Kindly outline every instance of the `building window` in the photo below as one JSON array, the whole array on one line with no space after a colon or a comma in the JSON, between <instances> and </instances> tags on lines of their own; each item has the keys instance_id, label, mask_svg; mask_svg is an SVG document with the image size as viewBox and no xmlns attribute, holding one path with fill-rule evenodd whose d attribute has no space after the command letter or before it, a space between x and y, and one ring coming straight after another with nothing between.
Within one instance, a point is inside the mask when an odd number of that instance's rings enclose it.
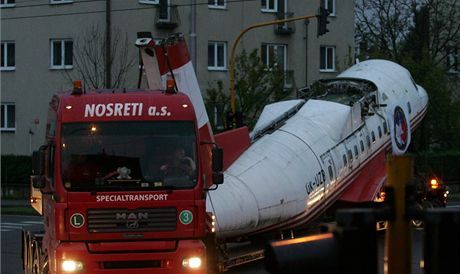
<instances>
[{"instance_id":1,"label":"building window","mask_svg":"<svg viewBox=\"0 0 460 274\"><path fill-rule=\"evenodd\" d=\"M139 0L139 3L142 4L159 4L159 0Z\"/></svg>"},{"instance_id":2,"label":"building window","mask_svg":"<svg viewBox=\"0 0 460 274\"><path fill-rule=\"evenodd\" d=\"M276 44L262 44L261 51L261 57L263 64L269 68L270 68L276 65L280 70L285 71L287 70L287 49L286 45Z\"/></svg>"},{"instance_id":3,"label":"building window","mask_svg":"<svg viewBox=\"0 0 460 274\"><path fill-rule=\"evenodd\" d=\"M335 47L333 46L321 46L320 49L320 71L323 72L335 72Z\"/></svg>"},{"instance_id":4,"label":"building window","mask_svg":"<svg viewBox=\"0 0 460 274\"><path fill-rule=\"evenodd\" d=\"M225 42L208 42L208 70L226 70L227 68L227 43Z\"/></svg>"},{"instance_id":5,"label":"building window","mask_svg":"<svg viewBox=\"0 0 460 274\"><path fill-rule=\"evenodd\" d=\"M50 0L50 4L64 4L71 3L74 1L72 0Z\"/></svg>"},{"instance_id":6,"label":"building window","mask_svg":"<svg viewBox=\"0 0 460 274\"><path fill-rule=\"evenodd\" d=\"M208 0L208 6L209 8L218 9L226 9L227 5L226 0Z\"/></svg>"},{"instance_id":7,"label":"building window","mask_svg":"<svg viewBox=\"0 0 460 274\"><path fill-rule=\"evenodd\" d=\"M278 0L261 0L261 11L264 12L277 12L278 10Z\"/></svg>"},{"instance_id":8,"label":"building window","mask_svg":"<svg viewBox=\"0 0 460 274\"><path fill-rule=\"evenodd\" d=\"M15 131L15 105L11 103L2 103L1 106L1 131Z\"/></svg>"},{"instance_id":9,"label":"building window","mask_svg":"<svg viewBox=\"0 0 460 274\"><path fill-rule=\"evenodd\" d=\"M70 39L53 40L51 42L51 69L73 69L73 41Z\"/></svg>"},{"instance_id":10,"label":"building window","mask_svg":"<svg viewBox=\"0 0 460 274\"><path fill-rule=\"evenodd\" d=\"M335 16L336 14L336 9L335 0L322 0L321 5L323 7L327 10L329 11L329 15L331 16Z\"/></svg>"},{"instance_id":11,"label":"building window","mask_svg":"<svg viewBox=\"0 0 460 274\"><path fill-rule=\"evenodd\" d=\"M10 71L15 70L15 42L13 41L2 41L1 44L1 71Z\"/></svg>"},{"instance_id":12,"label":"building window","mask_svg":"<svg viewBox=\"0 0 460 274\"><path fill-rule=\"evenodd\" d=\"M448 47L447 50L446 65L449 73L458 73L459 71L459 49L454 47Z\"/></svg>"},{"instance_id":13,"label":"building window","mask_svg":"<svg viewBox=\"0 0 460 274\"><path fill-rule=\"evenodd\" d=\"M15 5L15 0L1 0L0 5L1 8L6 7L14 7Z\"/></svg>"},{"instance_id":14,"label":"building window","mask_svg":"<svg viewBox=\"0 0 460 274\"><path fill-rule=\"evenodd\" d=\"M388 129L386 121L384 121L383 124L383 129L385 134L389 133L388 132Z\"/></svg>"}]
</instances>

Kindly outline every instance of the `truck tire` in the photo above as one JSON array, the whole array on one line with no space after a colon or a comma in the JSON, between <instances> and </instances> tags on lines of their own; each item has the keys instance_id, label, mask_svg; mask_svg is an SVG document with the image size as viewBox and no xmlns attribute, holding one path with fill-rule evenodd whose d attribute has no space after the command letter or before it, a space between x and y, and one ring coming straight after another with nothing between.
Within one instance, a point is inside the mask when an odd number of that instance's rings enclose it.
<instances>
[{"instance_id":1,"label":"truck tire","mask_svg":"<svg viewBox=\"0 0 460 274\"><path fill-rule=\"evenodd\" d=\"M23 243L24 247L23 248L23 255L24 259L23 263L24 267L24 273L27 274L31 274L32 272L32 253L33 249L31 241L30 231L24 231L23 239Z\"/></svg>"},{"instance_id":2,"label":"truck tire","mask_svg":"<svg viewBox=\"0 0 460 274\"><path fill-rule=\"evenodd\" d=\"M40 251L38 246L35 241L35 243L33 248L32 265L32 273L35 274L42 274L41 270L42 268L41 264L41 260Z\"/></svg>"}]
</instances>

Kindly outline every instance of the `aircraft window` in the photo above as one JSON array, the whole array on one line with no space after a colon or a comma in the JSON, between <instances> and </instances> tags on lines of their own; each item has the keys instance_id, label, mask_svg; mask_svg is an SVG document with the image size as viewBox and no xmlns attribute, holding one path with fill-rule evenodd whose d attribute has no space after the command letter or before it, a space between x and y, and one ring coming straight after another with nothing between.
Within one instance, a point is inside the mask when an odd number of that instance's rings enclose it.
<instances>
[{"instance_id":1,"label":"aircraft window","mask_svg":"<svg viewBox=\"0 0 460 274\"><path fill-rule=\"evenodd\" d=\"M388 132L388 129L386 121L384 121L383 124L383 129L385 134L389 133Z\"/></svg>"},{"instance_id":2,"label":"aircraft window","mask_svg":"<svg viewBox=\"0 0 460 274\"><path fill-rule=\"evenodd\" d=\"M372 138L372 142L375 142L376 141L374 132L372 130L371 134Z\"/></svg>"},{"instance_id":3,"label":"aircraft window","mask_svg":"<svg viewBox=\"0 0 460 274\"><path fill-rule=\"evenodd\" d=\"M382 138L382 131L380 126L378 126L379 139L380 138Z\"/></svg>"},{"instance_id":4,"label":"aircraft window","mask_svg":"<svg viewBox=\"0 0 460 274\"><path fill-rule=\"evenodd\" d=\"M358 158L358 149L356 145L354 147L355 158Z\"/></svg>"},{"instance_id":5,"label":"aircraft window","mask_svg":"<svg viewBox=\"0 0 460 274\"><path fill-rule=\"evenodd\" d=\"M347 151L349 161L352 162L353 158L352 151L350 150Z\"/></svg>"},{"instance_id":6,"label":"aircraft window","mask_svg":"<svg viewBox=\"0 0 460 274\"><path fill-rule=\"evenodd\" d=\"M343 162L345 168L347 165L347 159L345 155L343 155Z\"/></svg>"},{"instance_id":7,"label":"aircraft window","mask_svg":"<svg viewBox=\"0 0 460 274\"><path fill-rule=\"evenodd\" d=\"M364 145L362 140L360 140L361 152L364 152Z\"/></svg>"},{"instance_id":8,"label":"aircraft window","mask_svg":"<svg viewBox=\"0 0 460 274\"><path fill-rule=\"evenodd\" d=\"M332 167L330 166L328 166L329 176L331 182L333 179L333 174Z\"/></svg>"},{"instance_id":9,"label":"aircraft window","mask_svg":"<svg viewBox=\"0 0 460 274\"><path fill-rule=\"evenodd\" d=\"M411 114L412 110L411 112L411 107L410 102L407 102L408 110L409 114Z\"/></svg>"},{"instance_id":10,"label":"aircraft window","mask_svg":"<svg viewBox=\"0 0 460 274\"><path fill-rule=\"evenodd\" d=\"M369 149L371 145L371 144L369 135L366 136L367 141L367 145Z\"/></svg>"}]
</instances>

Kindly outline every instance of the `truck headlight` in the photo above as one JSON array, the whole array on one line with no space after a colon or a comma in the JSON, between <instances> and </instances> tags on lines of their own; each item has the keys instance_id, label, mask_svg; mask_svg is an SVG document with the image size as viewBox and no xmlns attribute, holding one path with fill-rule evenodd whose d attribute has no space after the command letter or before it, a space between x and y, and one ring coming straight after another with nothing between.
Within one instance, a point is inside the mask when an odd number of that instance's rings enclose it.
<instances>
[{"instance_id":1,"label":"truck headlight","mask_svg":"<svg viewBox=\"0 0 460 274\"><path fill-rule=\"evenodd\" d=\"M81 261L69 260L64 260L63 262L62 260L61 267L62 271L67 272L74 272L83 270L83 264Z\"/></svg>"},{"instance_id":2,"label":"truck headlight","mask_svg":"<svg viewBox=\"0 0 460 274\"><path fill-rule=\"evenodd\" d=\"M202 261L200 257L191 257L183 260L182 263L183 267L189 268L192 269L197 269L201 267L202 263Z\"/></svg>"}]
</instances>

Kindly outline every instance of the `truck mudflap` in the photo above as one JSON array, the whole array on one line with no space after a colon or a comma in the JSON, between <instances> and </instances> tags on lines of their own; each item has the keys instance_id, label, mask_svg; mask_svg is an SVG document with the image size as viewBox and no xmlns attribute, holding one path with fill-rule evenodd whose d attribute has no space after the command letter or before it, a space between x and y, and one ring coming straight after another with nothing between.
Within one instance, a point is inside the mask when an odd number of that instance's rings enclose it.
<instances>
[{"instance_id":1,"label":"truck mudflap","mask_svg":"<svg viewBox=\"0 0 460 274\"><path fill-rule=\"evenodd\" d=\"M126 246L130 246L128 251L126 247L121 249L115 248L123 245L119 242L112 245L109 243L102 243L96 247L95 243L75 242L70 242L62 243L57 249L54 254L54 260L50 262L50 274L70 273L63 271L63 263L66 262L77 268L80 273L90 273L95 274L100 273L109 274L124 273L146 274L163 273L206 273L206 260L205 256L206 252L204 243L199 240L183 240L176 241L172 249L169 243L162 242L158 244L153 244L150 250L146 249L147 244L138 241L140 249L136 248L135 242L126 242ZM160 248L162 245L165 249Z\"/></svg>"}]
</instances>

